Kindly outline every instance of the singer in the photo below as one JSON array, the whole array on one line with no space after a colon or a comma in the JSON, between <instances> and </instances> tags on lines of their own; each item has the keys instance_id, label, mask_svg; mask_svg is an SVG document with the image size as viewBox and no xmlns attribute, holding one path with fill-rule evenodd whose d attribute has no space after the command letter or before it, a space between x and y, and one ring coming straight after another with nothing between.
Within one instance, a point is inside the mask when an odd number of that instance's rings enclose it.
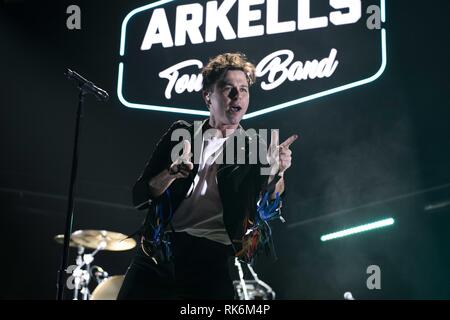
<instances>
[{"instance_id":1,"label":"singer","mask_svg":"<svg viewBox=\"0 0 450 320\"><path fill-rule=\"evenodd\" d=\"M278 133L272 133L270 146L265 145L268 162L254 164L238 162L218 164L216 160L219 154L234 153L236 144L231 143L232 139L244 139L246 146L247 157L252 143L257 143L258 136L250 136L239 123L249 107L251 85L255 82L255 66L241 53L224 53L212 58L203 69L202 96L210 113L209 119L205 119L199 130L194 131L194 125L181 121L175 122L163 136L158 143L133 189L133 202L138 209L147 209L148 213L139 233L141 240L137 253L127 271L118 299L234 299L234 290L228 267L230 258L235 256L246 262L252 263L257 255L261 252L273 249L268 221L280 217L281 197L284 191L284 174L291 165L291 153L290 146L298 137L293 135L278 145ZM192 139L172 140L172 133L178 129L189 130ZM179 142L183 144L181 155L174 162L170 153ZM191 150L197 147L201 149L199 162L192 158ZM265 166L269 169L270 175L262 175L260 169ZM199 139L194 138L199 134L204 137ZM207 131L213 134L204 135Z\"/></svg>"}]
</instances>

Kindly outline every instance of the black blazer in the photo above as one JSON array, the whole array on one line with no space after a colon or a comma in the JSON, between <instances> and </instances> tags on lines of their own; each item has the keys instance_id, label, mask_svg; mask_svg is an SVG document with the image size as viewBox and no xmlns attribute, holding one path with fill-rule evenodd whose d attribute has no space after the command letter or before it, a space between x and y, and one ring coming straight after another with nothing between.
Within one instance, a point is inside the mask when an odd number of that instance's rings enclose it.
<instances>
[{"instance_id":1,"label":"black blazer","mask_svg":"<svg viewBox=\"0 0 450 320\"><path fill-rule=\"evenodd\" d=\"M260 174L260 168L269 166L258 160L256 164L249 164L250 155L254 152L259 152L258 148L267 148L266 142L258 138L256 132L247 132L240 126L231 138L235 139L235 144L229 143L231 139L227 140L224 150L223 159L227 159L227 154L234 151L231 156L234 160L233 164L220 164L217 173L218 189L222 200L224 224L229 235L235 252L239 252L242 248L242 239L248 226L255 222L256 205L261 194L267 186L267 176ZM171 198L167 200L167 192L156 198L151 198L148 184L150 179L171 165L171 150L184 139L190 140L192 152L196 148L201 148L202 134L208 127L208 121L204 120L200 126L181 121L174 122L158 143L143 171L133 188L133 203L137 209L150 209L146 221L155 221L155 214L154 205L169 200L172 212L176 210L185 197L198 170L198 159L194 159L194 167L189 178L175 180L169 188ZM245 163L237 163L237 148L242 148L242 144L236 143L239 138L245 142ZM176 129L180 129L187 134L180 137L174 141L170 138ZM164 212L166 220L166 229L169 225L168 212Z\"/></svg>"}]
</instances>

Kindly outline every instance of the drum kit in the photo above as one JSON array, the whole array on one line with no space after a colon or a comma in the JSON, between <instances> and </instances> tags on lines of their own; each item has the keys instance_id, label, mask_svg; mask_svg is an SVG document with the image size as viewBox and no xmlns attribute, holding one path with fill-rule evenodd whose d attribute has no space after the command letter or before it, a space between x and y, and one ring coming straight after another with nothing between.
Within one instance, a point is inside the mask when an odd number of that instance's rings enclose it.
<instances>
[{"instance_id":1,"label":"drum kit","mask_svg":"<svg viewBox=\"0 0 450 320\"><path fill-rule=\"evenodd\" d=\"M94 257L99 251L125 251L133 249L136 245L136 241L121 233L103 230L79 230L72 233L70 241L70 247L77 248L76 264L68 267L66 271L71 275L67 280L67 287L73 290L73 300L115 300L118 294L124 279L124 275L111 276L99 266L93 265ZM58 235L53 238L58 244L64 244L64 235ZM92 279L95 279L97 285L91 295L89 287ZM86 252L87 249L93 249L91 253Z\"/></svg>"},{"instance_id":2,"label":"drum kit","mask_svg":"<svg viewBox=\"0 0 450 320\"><path fill-rule=\"evenodd\" d=\"M136 245L136 241L122 233L103 230L79 230L72 233L70 241L70 247L77 248L76 265L69 266L66 271L71 275L67 280L67 287L73 290L73 300L116 300L124 279L123 275L110 276L101 266L93 265L94 257L99 251L125 251L133 249ZM245 264L253 277L253 280L244 279L244 274L241 263L236 257L235 262L239 276L239 280L233 281L235 292L235 298L238 300L275 300L275 293L272 288L258 278L257 274L249 264ZM58 244L64 244L64 235L58 235L53 238ZM93 278L97 284L91 295L89 286ZM92 253L86 253L86 249L92 249Z\"/></svg>"}]
</instances>

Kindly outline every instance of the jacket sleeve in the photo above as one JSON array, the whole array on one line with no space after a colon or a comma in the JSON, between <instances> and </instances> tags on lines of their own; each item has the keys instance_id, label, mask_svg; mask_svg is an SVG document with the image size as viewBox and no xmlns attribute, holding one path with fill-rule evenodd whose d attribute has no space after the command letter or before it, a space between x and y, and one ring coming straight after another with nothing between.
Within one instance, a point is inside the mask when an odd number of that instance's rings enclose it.
<instances>
[{"instance_id":1,"label":"jacket sleeve","mask_svg":"<svg viewBox=\"0 0 450 320\"><path fill-rule=\"evenodd\" d=\"M135 184L132 191L133 205L138 209L144 209L148 208L149 204L153 199L150 194L149 182L151 178L170 166L171 160L170 158L171 154L171 147L175 144L171 140L172 133L175 129L183 127L186 123L183 121L178 121L173 123L166 133L162 137L157 144L142 173Z\"/></svg>"}]
</instances>

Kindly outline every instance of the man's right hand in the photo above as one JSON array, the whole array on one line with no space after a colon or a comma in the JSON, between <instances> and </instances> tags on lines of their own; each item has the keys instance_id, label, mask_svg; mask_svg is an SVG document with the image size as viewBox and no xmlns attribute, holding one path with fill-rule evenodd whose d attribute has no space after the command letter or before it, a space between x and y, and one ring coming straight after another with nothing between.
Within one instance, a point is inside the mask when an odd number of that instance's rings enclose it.
<instances>
[{"instance_id":1,"label":"man's right hand","mask_svg":"<svg viewBox=\"0 0 450 320\"><path fill-rule=\"evenodd\" d=\"M190 160L191 156L190 152L191 148L190 142L187 140L183 140L183 152L182 156L172 163L169 169L165 169L155 176L149 180L148 184L150 189L151 196L155 198L161 195L172 183L174 181L179 178L187 178L193 169L193 164Z\"/></svg>"},{"instance_id":2,"label":"man's right hand","mask_svg":"<svg viewBox=\"0 0 450 320\"><path fill-rule=\"evenodd\" d=\"M169 169L169 172L170 176L176 179L181 178L187 178L192 170L194 166L192 162L190 161L191 157L191 145L189 141L184 139L183 144L183 152L182 156L172 163Z\"/></svg>"}]
</instances>

